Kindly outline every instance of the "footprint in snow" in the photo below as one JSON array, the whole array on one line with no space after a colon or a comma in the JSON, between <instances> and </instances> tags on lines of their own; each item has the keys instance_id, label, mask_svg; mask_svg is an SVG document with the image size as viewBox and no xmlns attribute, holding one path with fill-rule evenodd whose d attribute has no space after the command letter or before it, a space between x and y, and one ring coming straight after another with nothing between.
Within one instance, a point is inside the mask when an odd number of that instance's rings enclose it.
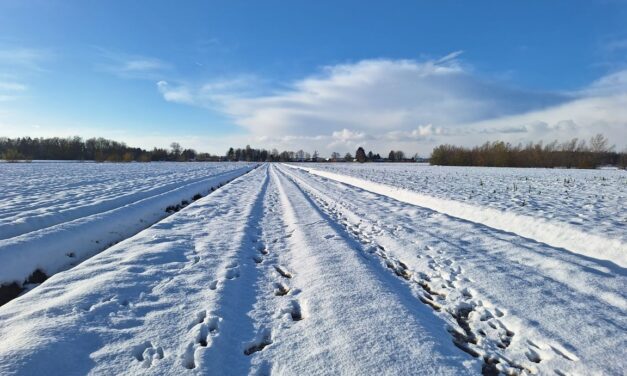
<instances>
[{"instance_id":1,"label":"footprint in snow","mask_svg":"<svg viewBox=\"0 0 627 376\"><path fill-rule=\"evenodd\" d=\"M156 362L164 357L164 352L162 347L160 346L155 347L150 340L136 346L132 350L132 354L135 359L141 363L142 367L147 368L151 366Z\"/></svg>"},{"instance_id":2,"label":"footprint in snow","mask_svg":"<svg viewBox=\"0 0 627 376\"><path fill-rule=\"evenodd\" d=\"M244 353L245 355L249 356L256 352L261 351L266 347L272 344L272 334L271 330L267 329L262 329L257 335L255 339L245 348Z\"/></svg>"},{"instance_id":3,"label":"footprint in snow","mask_svg":"<svg viewBox=\"0 0 627 376\"><path fill-rule=\"evenodd\" d=\"M225 276L227 279L232 280L239 277L240 275L240 273L238 269L228 269Z\"/></svg>"},{"instance_id":4,"label":"footprint in snow","mask_svg":"<svg viewBox=\"0 0 627 376\"><path fill-rule=\"evenodd\" d=\"M274 266L275 269L282 277L290 279L293 277L292 273L289 272L282 267L280 266Z\"/></svg>"},{"instance_id":5,"label":"footprint in snow","mask_svg":"<svg viewBox=\"0 0 627 376\"><path fill-rule=\"evenodd\" d=\"M275 283L275 288L274 292L276 296L285 296L290 290L290 288L285 285L281 283Z\"/></svg>"}]
</instances>

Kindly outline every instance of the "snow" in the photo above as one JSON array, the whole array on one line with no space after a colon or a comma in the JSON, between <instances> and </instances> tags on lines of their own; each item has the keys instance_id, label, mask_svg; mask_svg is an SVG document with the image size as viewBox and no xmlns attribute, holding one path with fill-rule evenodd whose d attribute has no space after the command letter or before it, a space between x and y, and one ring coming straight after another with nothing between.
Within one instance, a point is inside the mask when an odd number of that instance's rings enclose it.
<instances>
[{"instance_id":1,"label":"snow","mask_svg":"<svg viewBox=\"0 0 627 376\"><path fill-rule=\"evenodd\" d=\"M576 193L573 198L569 194L563 195L559 183L557 189L551 190L551 181L555 181L555 177L549 178L545 175L539 175L544 179L536 178L540 182L528 183L530 188L527 194L520 194L493 196L497 192L502 190L502 186L518 181L529 181L528 176L534 173L534 169L510 169L510 174L498 175L493 171L500 169L471 169L464 178L453 173L446 183L430 182L436 187L412 184L420 177L426 174L425 181L429 181L429 172L434 170L410 165L399 166L381 165L375 169L351 165L340 166L317 164L314 169L304 165L292 167L302 168L314 174L355 186L405 202L434 210L448 215L513 233L590 257L611 261L622 267L627 267L627 208L625 204L627 200L627 176L624 171L588 176L581 170L538 170L544 173L550 172L558 176L556 181L569 181ZM489 187L469 199L462 201L459 192L474 192L476 188L470 182L480 181ZM589 215L577 214L578 220L568 219L572 212L571 206L581 205L585 208L596 208L595 213ZM547 191L545 195L532 194L533 186L541 185ZM516 202L531 202L523 206L524 210L518 210L521 206ZM537 207L557 208L537 211ZM413 180L404 181L404 176L412 176ZM611 232L605 228L609 223L613 226ZM550 205L547 200L553 200L559 203ZM572 205L565 205L569 202L577 202ZM441 167L436 172L442 174ZM576 177L582 180L575 182ZM489 206L486 202L496 205ZM588 179L582 179L581 174ZM430 195L421 192L427 191Z\"/></svg>"},{"instance_id":2,"label":"snow","mask_svg":"<svg viewBox=\"0 0 627 376\"><path fill-rule=\"evenodd\" d=\"M392 276L363 257L355 241L344 236L340 228L325 217L302 191L274 168L266 166L258 169L135 236L114 246L70 270L57 274L29 293L0 307L0 374L135 374L140 373L181 375L189 372L227 374L262 374L270 371L282 374L375 373L390 374L401 373L451 375L479 373L479 362L469 358L452 344L444 326ZM277 294L278 285L288 290L285 295Z\"/></svg>"},{"instance_id":3,"label":"snow","mask_svg":"<svg viewBox=\"0 0 627 376\"><path fill-rule=\"evenodd\" d=\"M625 347L627 336L624 329L627 322L627 276L625 269L607 261L584 257L525 238L510 232L506 232L413 205L409 205L384 195L379 195L296 169L290 169L294 178L336 222L341 223L350 234L368 247L365 252L377 255L382 265L397 274L409 277L410 283L427 305L440 308L436 314L454 327L458 320L453 313L468 309L468 332L457 326L459 333L482 339L476 344L467 345L483 357L500 359L500 365L507 365L506 372L520 367L528 374L626 374Z\"/></svg>"},{"instance_id":4,"label":"snow","mask_svg":"<svg viewBox=\"0 0 627 376\"><path fill-rule=\"evenodd\" d=\"M78 263L109 246L134 234L167 216L166 207L190 200L197 194L205 195L213 188L251 170L252 166L240 165L201 164L197 167L188 168L186 164L117 164L113 165L60 163L62 164L7 164L7 170L3 172L3 197L0 218L0 283L22 283L37 269L51 275Z\"/></svg>"},{"instance_id":5,"label":"snow","mask_svg":"<svg viewBox=\"0 0 627 376\"><path fill-rule=\"evenodd\" d=\"M627 172L623 170L589 170L567 169L511 168L461 167L433 166L420 163L367 163L363 164L325 163L306 163L299 166L350 176L404 189L434 197L458 201L477 206L487 207L547 220L562 222L579 229L595 234L627 241Z\"/></svg>"},{"instance_id":6,"label":"snow","mask_svg":"<svg viewBox=\"0 0 627 376\"><path fill-rule=\"evenodd\" d=\"M38 287L0 307L0 374L141 374L170 375L199 374L384 374L457 375L496 374L626 374L627 273L618 263L567 251L522 235L390 197L390 191L378 193L339 181L351 174L328 177L278 164L266 164L240 177L150 227L92 257L75 267L54 275Z\"/></svg>"},{"instance_id":7,"label":"snow","mask_svg":"<svg viewBox=\"0 0 627 376\"><path fill-rule=\"evenodd\" d=\"M0 165L2 199L0 203L0 239L5 239L90 215L118 208L122 206L177 189L187 185L203 181L212 176L245 166L220 163L92 163L49 162L51 163L6 164Z\"/></svg>"}]
</instances>

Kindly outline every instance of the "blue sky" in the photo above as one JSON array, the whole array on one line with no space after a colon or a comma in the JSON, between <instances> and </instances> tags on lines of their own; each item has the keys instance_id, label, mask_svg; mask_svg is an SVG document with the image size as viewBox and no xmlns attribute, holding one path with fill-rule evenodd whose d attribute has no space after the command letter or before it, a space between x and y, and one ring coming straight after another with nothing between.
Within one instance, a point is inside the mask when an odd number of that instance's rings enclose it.
<instances>
[{"instance_id":1,"label":"blue sky","mask_svg":"<svg viewBox=\"0 0 627 376\"><path fill-rule=\"evenodd\" d=\"M113 1L5 0L0 3L0 136L105 136L143 147L164 146L174 140L199 150L222 153L227 145L317 149L323 153L353 150L358 144L382 152L394 147L425 155L438 143L478 144L488 140L503 139L514 142L588 137L597 132L605 133L618 148L626 147L627 131L627 1L422 1L365 2L361 1Z\"/></svg>"}]
</instances>

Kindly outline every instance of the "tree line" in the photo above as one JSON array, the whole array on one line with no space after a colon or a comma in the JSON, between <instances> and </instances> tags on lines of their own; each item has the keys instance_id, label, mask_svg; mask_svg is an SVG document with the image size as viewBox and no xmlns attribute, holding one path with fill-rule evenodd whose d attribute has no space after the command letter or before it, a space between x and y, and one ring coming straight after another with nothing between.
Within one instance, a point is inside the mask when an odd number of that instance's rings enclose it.
<instances>
[{"instance_id":1,"label":"tree line","mask_svg":"<svg viewBox=\"0 0 627 376\"><path fill-rule=\"evenodd\" d=\"M379 153L367 152L360 146L354 156L350 152L343 155L337 152L333 152L330 158L321 158L317 151L310 153L302 150L294 151L285 150L281 152L275 148L270 150L253 148L248 145L244 148L229 148L225 155L221 156L204 153L198 153L194 149L184 148L177 142L171 143L169 149L155 147L151 150L128 146L124 143L103 138L94 138L84 139L77 136L64 138L57 137L47 138L33 138L29 137L13 138L0 137L0 158L10 161L27 160L79 160L103 162L118 162L183 161L235 161L258 162L379 162L387 161L398 162L406 162L415 160L406 157L404 151L394 150L390 151L387 158L383 158Z\"/></svg>"},{"instance_id":2,"label":"tree line","mask_svg":"<svg viewBox=\"0 0 627 376\"><path fill-rule=\"evenodd\" d=\"M244 148L230 148L226 154L226 160L231 161L266 162L362 162L413 162L419 157L416 155L412 158L407 158L404 152L399 150L393 150L388 154L388 158L382 158L380 154L369 151L367 154L362 147L359 147L354 156L349 151L343 155L337 152L332 152L330 158L322 158L317 151L311 153L301 150L295 151L283 151L279 152L276 148L269 151L265 149L257 149L247 146Z\"/></svg>"},{"instance_id":3,"label":"tree line","mask_svg":"<svg viewBox=\"0 0 627 376\"><path fill-rule=\"evenodd\" d=\"M354 154L333 152L330 158L321 158L317 151L310 153L302 150L294 151L279 151L275 148L270 150L253 148L248 145L244 148L229 148L225 155L221 156L197 152L193 149L183 147L177 142L171 143L170 149L156 148L149 150L128 146L124 143L102 138L91 138L84 140L80 137L58 138L34 138L26 137L12 139L0 136L0 158L11 161L18 160L87 160L116 162L185 161L232 161L265 162L404 162L426 161L416 154L409 159L401 150L391 150L384 159L379 153L367 152L360 146ZM487 142L483 145L470 148L445 144L434 149L429 160L432 165L506 167L537 167L594 168L605 165L613 165L623 168L627 167L627 152L616 153L604 135L599 134L588 140L573 139L562 143L556 141L546 144L542 142L514 145L501 141Z\"/></svg>"},{"instance_id":4,"label":"tree line","mask_svg":"<svg viewBox=\"0 0 627 376\"><path fill-rule=\"evenodd\" d=\"M205 161L220 160L220 157L211 155L207 153L198 153L192 149L185 149L175 142L170 145L170 149L156 148L149 150L128 146L124 143L102 138L91 138L84 140L80 137L56 138L34 138L26 137L12 139L0 136L0 158L7 160L90 160L96 161L125 162L138 161L142 162L157 161L179 161L198 160Z\"/></svg>"},{"instance_id":5,"label":"tree line","mask_svg":"<svg viewBox=\"0 0 627 376\"><path fill-rule=\"evenodd\" d=\"M573 168L595 168L600 166L609 165L625 168L627 164L627 152L614 152L614 146L610 146L608 139L601 134L597 134L587 141L574 138L561 144L556 141L546 144L542 142L514 145L501 141L487 142L480 146L470 148L445 144L437 147L432 152L430 160L431 165L456 166L516 167L537 167L552 168L556 167Z\"/></svg>"}]
</instances>

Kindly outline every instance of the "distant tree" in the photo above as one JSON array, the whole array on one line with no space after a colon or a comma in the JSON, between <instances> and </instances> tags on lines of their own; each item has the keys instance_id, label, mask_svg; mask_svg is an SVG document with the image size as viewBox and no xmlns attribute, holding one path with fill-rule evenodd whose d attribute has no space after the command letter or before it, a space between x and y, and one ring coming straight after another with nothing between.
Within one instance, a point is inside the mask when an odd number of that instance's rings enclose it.
<instances>
[{"instance_id":1,"label":"distant tree","mask_svg":"<svg viewBox=\"0 0 627 376\"><path fill-rule=\"evenodd\" d=\"M182 151L181 155L181 159L185 161L190 161L195 159L197 154L195 150L193 149L186 149Z\"/></svg>"},{"instance_id":2,"label":"distant tree","mask_svg":"<svg viewBox=\"0 0 627 376\"><path fill-rule=\"evenodd\" d=\"M336 152L332 152L331 156L331 160L334 162L335 162L339 161L341 156L340 153Z\"/></svg>"},{"instance_id":3,"label":"distant tree","mask_svg":"<svg viewBox=\"0 0 627 376\"><path fill-rule=\"evenodd\" d=\"M400 151L395 151L395 160L398 161L403 161L405 159L405 155L404 152L399 150Z\"/></svg>"},{"instance_id":4,"label":"distant tree","mask_svg":"<svg viewBox=\"0 0 627 376\"><path fill-rule=\"evenodd\" d=\"M344 157L344 161L347 162L351 162L353 161L353 157L350 152L347 152Z\"/></svg>"},{"instance_id":5,"label":"distant tree","mask_svg":"<svg viewBox=\"0 0 627 376\"><path fill-rule=\"evenodd\" d=\"M593 168L606 164L619 166L623 153L612 152L613 146L609 146L607 139L601 135L596 135L590 139L589 144L584 140L574 138L560 144L556 141L546 144L541 142L515 145L501 141L487 142L480 146L469 148L450 145L440 145L432 151L430 163L436 165L478 166L497 167L542 167Z\"/></svg>"},{"instance_id":6,"label":"distant tree","mask_svg":"<svg viewBox=\"0 0 627 376\"><path fill-rule=\"evenodd\" d=\"M372 151L369 151L367 155L367 160L369 161L373 161L374 159L374 155Z\"/></svg>"},{"instance_id":7,"label":"distant tree","mask_svg":"<svg viewBox=\"0 0 627 376\"><path fill-rule=\"evenodd\" d=\"M609 142L607 138L601 134L597 134L590 139L590 146L591 152L596 153L603 153L609 151L613 148L613 145L610 149L609 144Z\"/></svg>"},{"instance_id":8,"label":"distant tree","mask_svg":"<svg viewBox=\"0 0 627 376\"><path fill-rule=\"evenodd\" d=\"M319 157L319 155L317 151L318 150L315 150L312 156L312 162L317 162Z\"/></svg>"},{"instance_id":9,"label":"distant tree","mask_svg":"<svg viewBox=\"0 0 627 376\"><path fill-rule=\"evenodd\" d=\"M24 156L15 149L8 149L2 154L2 158L8 161L16 161L24 159Z\"/></svg>"},{"instance_id":10,"label":"distant tree","mask_svg":"<svg viewBox=\"0 0 627 376\"><path fill-rule=\"evenodd\" d=\"M394 150L391 150L388 155L388 160L391 161L395 161L396 159L396 154Z\"/></svg>"},{"instance_id":11,"label":"distant tree","mask_svg":"<svg viewBox=\"0 0 627 376\"><path fill-rule=\"evenodd\" d=\"M305 158L305 153L302 149L297 151L295 157L297 161L302 162Z\"/></svg>"},{"instance_id":12,"label":"distant tree","mask_svg":"<svg viewBox=\"0 0 627 376\"><path fill-rule=\"evenodd\" d=\"M177 142L173 142L170 144L171 152L171 159L174 160L179 160L181 155L182 149L181 145Z\"/></svg>"},{"instance_id":13,"label":"distant tree","mask_svg":"<svg viewBox=\"0 0 627 376\"><path fill-rule=\"evenodd\" d=\"M152 152L151 153L151 157L152 161L166 161L168 158L168 152L166 149L160 148L153 148Z\"/></svg>"},{"instance_id":14,"label":"distant tree","mask_svg":"<svg viewBox=\"0 0 627 376\"><path fill-rule=\"evenodd\" d=\"M273 148L270 155L272 161L278 161L279 159L279 151L275 148Z\"/></svg>"},{"instance_id":15,"label":"distant tree","mask_svg":"<svg viewBox=\"0 0 627 376\"><path fill-rule=\"evenodd\" d=\"M360 163L362 163L366 162L366 156L365 151L360 145L357 150L355 156L356 160Z\"/></svg>"},{"instance_id":16,"label":"distant tree","mask_svg":"<svg viewBox=\"0 0 627 376\"><path fill-rule=\"evenodd\" d=\"M229 161L234 161L235 159L235 152L233 148L234 147L230 147L228 151L227 152L226 159Z\"/></svg>"},{"instance_id":17,"label":"distant tree","mask_svg":"<svg viewBox=\"0 0 627 376\"><path fill-rule=\"evenodd\" d=\"M132 153L130 152L125 152L123 156L122 157L122 161L125 162L130 162L134 160L134 157Z\"/></svg>"},{"instance_id":18,"label":"distant tree","mask_svg":"<svg viewBox=\"0 0 627 376\"><path fill-rule=\"evenodd\" d=\"M284 151L280 153L280 155L279 160L283 162L288 162L292 160L292 159L289 152L288 151Z\"/></svg>"}]
</instances>

